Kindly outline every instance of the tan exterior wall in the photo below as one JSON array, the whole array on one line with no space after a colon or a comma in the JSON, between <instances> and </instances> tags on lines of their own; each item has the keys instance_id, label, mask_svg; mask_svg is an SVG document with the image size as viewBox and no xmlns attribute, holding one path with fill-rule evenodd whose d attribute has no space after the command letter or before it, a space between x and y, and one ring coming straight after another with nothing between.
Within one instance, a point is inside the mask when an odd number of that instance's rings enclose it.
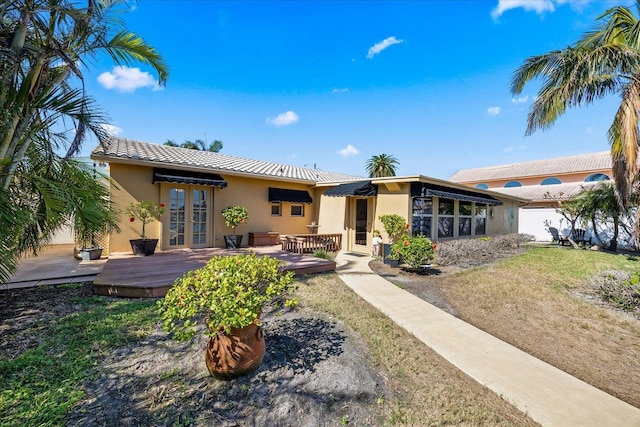
<instances>
[{"instance_id":1,"label":"tan exterior wall","mask_svg":"<svg viewBox=\"0 0 640 427\"><path fill-rule=\"evenodd\" d=\"M137 239L141 237L141 228L142 224L138 221L131 222L124 212L129 203L145 200L161 204L159 184L152 184L152 168L119 164L110 164L109 173L115 185L110 186L112 199L122 211L120 226L121 232L117 234L111 234L109 244L110 252L131 252L130 239ZM154 221L147 224L146 229L147 237L161 239L161 223Z\"/></svg>"},{"instance_id":2,"label":"tan exterior wall","mask_svg":"<svg viewBox=\"0 0 640 427\"><path fill-rule=\"evenodd\" d=\"M248 244L248 232L276 231L282 234L304 234L309 232L308 226L315 222L319 225L318 234L341 233L343 237L343 249L353 250L355 230L353 197L330 197L322 195L327 187L311 188L307 185L227 175L223 175L228 184L226 189L192 186L192 189L208 189L212 199L208 204L207 246L224 247L224 235L232 234L232 230L226 226L220 212L227 206L241 205L249 210L249 221L237 227L235 232L244 236L244 244ZM111 164L110 175L115 184L112 188L112 198L123 212L129 203L144 200L165 204L169 207L169 188L176 185L166 183L152 184L153 168L133 165ZM367 241L371 241L373 230L379 230L385 242L389 240L378 217L385 214L398 214L411 223L410 183L399 183L399 191L392 191L380 184L378 197L369 199L369 217L371 221L367 229L368 236ZM281 202L281 216L271 216L271 204L268 199L268 187L307 191L313 197L313 204L304 204L304 216L291 216L291 203ZM514 202L506 201L503 206L490 207L487 217L487 235L514 233L518 231L518 205ZM128 217L123 213L120 223L121 233L110 235L110 251L115 252L131 252L129 241L140 237L141 225L139 221L130 222ZM159 239L159 249L167 249L168 236L163 242L163 232L168 234L168 227L163 231L162 223L168 221L169 214L168 209L160 220L147 224L146 237ZM437 234L437 209L435 210L433 228ZM358 250L369 251L368 247L359 247Z\"/></svg>"},{"instance_id":3,"label":"tan exterior wall","mask_svg":"<svg viewBox=\"0 0 640 427\"><path fill-rule=\"evenodd\" d=\"M398 192L393 192L386 189L383 185L379 185L379 189L376 207L374 211L375 217L373 229L380 231L383 242L388 243L389 239L385 231L382 223L378 218L383 215L394 214L400 215L409 223L411 214L410 191L409 184L404 183L400 185L401 190Z\"/></svg>"},{"instance_id":4,"label":"tan exterior wall","mask_svg":"<svg viewBox=\"0 0 640 427\"><path fill-rule=\"evenodd\" d=\"M244 234L244 242L248 242L248 232L255 232L276 231L282 234L301 234L309 232L307 226L316 220L314 206L317 202L312 189L309 192L315 204L304 204L304 217L291 217L291 203L281 202L281 216L271 216L271 204L268 200L268 188L272 187L306 191L310 190L309 186L301 184L289 183L223 175L228 184L226 189L215 189L213 208L215 246L224 246L223 236L232 233L231 229L225 225L224 220L221 215L222 209L228 206L240 205L246 207L249 213L249 219L247 223L236 228L236 234Z\"/></svg>"},{"instance_id":5,"label":"tan exterior wall","mask_svg":"<svg viewBox=\"0 0 640 427\"><path fill-rule=\"evenodd\" d=\"M223 175L228 184L224 189L212 188L213 201L210 205L208 214L212 220L212 225L209 229L211 246L224 247L224 235L233 233L225 224L220 211L227 206L241 205L247 208L249 213L249 222L236 227L236 234L244 234L243 244L248 243L248 232L276 231L282 234L300 234L309 232L307 226L318 219L317 196L308 185ZM130 222L124 211L129 203L145 200L169 205L167 183L157 184L152 183L153 168L133 165L111 164L110 175L115 185L112 188L112 199L124 213L120 222L121 233L110 235L110 252L131 252L130 239L140 238L141 225L139 221ZM268 199L268 187L308 191L314 200L314 204L304 204L304 216L299 217L291 216L291 203L285 202L281 203L281 216L271 216L271 204ZM161 222L154 221L146 225L147 237L160 239L158 249L167 249L163 244L163 228ZM167 221L169 213L167 209L160 221Z\"/></svg>"},{"instance_id":6,"label":"tan exterior wall","mask_svg":"<svg viewBox=\"0 0 640 427\"><path fill-rule=\"evenodd\" d=\"M349 219L347 216L347 197L340 197L326 196L322 195L327 188L318 188L320 195L317 200L319 200L318 207L318 219L319 229L318 233L325 234L342 234L343 249L349 249L346 247L347 239L347 233L349 225Z\"/></svg>"}]
</instances>

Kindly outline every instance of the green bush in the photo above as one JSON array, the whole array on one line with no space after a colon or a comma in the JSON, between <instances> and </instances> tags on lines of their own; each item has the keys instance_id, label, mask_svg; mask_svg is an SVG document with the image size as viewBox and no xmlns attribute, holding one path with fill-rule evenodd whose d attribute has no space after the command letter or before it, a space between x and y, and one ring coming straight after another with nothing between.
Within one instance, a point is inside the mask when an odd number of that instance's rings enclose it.
<instances>
[{"instance_id":1,"label":"green bush","mask_svg":"<svg viewBox=\"0 0 640 427\"><path fill-rule=\"evenodd\" d=\"M433 260L435 255L434 252L437 246L435 243L431 242L431 240L423 236L413 236L405 235L391 246L389 257L391 259L398 260L401 264L405 264L416 270L421 266L429 263Z\"/></svg>"},{"instance_id":2,"label":"green bush","mask_svg":"<svg viewBox=\"0 0 640 427\"><path fill-rule=\"evenodd\" d=\"M377 217L382 223L385 231L391 244L396 242L407 232L408 226L406 220L402 216L395 214L388 214Z\"/></svg>"},{"instance_id":3,"label":"green bush","mask_svg":"<svg viewBox=\"0 0 640 427\"><path fill-rule=\"evenodd\" d=\"M195 333L195 318L202 315L206 316L205 320L211 333L215 333L220 327L224 327L228 332L231 327L241 328L257 321L264 305L275 300L281 294L295 290L292 272L282 273L281 268L285 262L269 256L258 257L254 252L246 255L224 256L215 256L202 268L185 273L182 277L176 280L164 299L158 302L158 308L163 320L163 327L168 332L173 332L176 340L180 341L192 338ZM292 305L297 302L291 299L285 301L285 305Z\"/></svg>"},{"instance_id":4,"label":"green bush","mask_svg":"<svg viewBox=\"0 0 640 427\"><path fill-rule=\"evenodd\" d=\"M333 261L335 258L335 253L329 251L325 249L316 249L313 253L314 257L328 260Z\"/></svg>"}]
</instances>

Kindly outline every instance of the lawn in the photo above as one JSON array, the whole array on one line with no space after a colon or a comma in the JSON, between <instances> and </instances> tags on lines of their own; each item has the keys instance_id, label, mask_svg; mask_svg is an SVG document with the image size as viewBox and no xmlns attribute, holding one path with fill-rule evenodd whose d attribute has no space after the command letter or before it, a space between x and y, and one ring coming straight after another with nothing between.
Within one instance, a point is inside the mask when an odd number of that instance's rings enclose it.
<instances>
[{"instance_id":1,"label":"lawn","mask_svg":"<svg viewBox=\"0 0 640 427\"><path fill-rule=\"evenodd\" d=\"M586 282L596 273L612 269L632 272L640 270L638 257L585 250L575 250L553 246L539 246L521 254L487 266L466 271L442 279L442 289L448 301L464 320L521 349L639 408L640 406L640 322L636 317L602 305L588 293Z\"/></svg>"},{"instance_id":2,"label":"lawn","mask_svg":"<svg viewBox=\"0 0 640 427\"><path fill-rule=\"evenodd\" d=\"M198 342L190 346L176 346L161 330L152 299L135 300L92 296L90 284L0 292L0 425L74 425L90 423L95 408L105 412L114 426L124 419L159 425L208 425L214 420L232 420L240 425L253 422L255 413L245 408L259 403L264 414L287 413L296 398L312 395L310 385L319 384L326 390L328 376L323 364L336 357L332 376L344 369L345 361L366 364L367 381L373 381L372 389L350 396L336 392L315 393L310 409L322 404L328 408L316 425L535 425L529 418L499 396L478 384L358 297L333 273L299 278L299 308L266 322L267 349L282 355L270 355L256 374L228 382L218 382L207 376ZM640 322L633 316L596 304L585 296L584 282L596 272L611 269L638 271L638 258L605 253L541 246L491 264L439 278L444 295L462 318L498 337L634 405L640 407ZM292 415L278 425L296 425L300 418ZM294 331L292 323L306 325L302 331ZM359 384L365 376L356 374Z\"/></svg>"}]
</instances>

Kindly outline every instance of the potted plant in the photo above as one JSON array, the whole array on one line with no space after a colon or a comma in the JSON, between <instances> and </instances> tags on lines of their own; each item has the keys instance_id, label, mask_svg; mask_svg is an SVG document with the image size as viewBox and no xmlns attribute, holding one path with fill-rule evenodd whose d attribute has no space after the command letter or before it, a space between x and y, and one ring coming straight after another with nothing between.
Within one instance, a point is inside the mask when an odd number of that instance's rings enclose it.
<instances>
[{"instance_id":1,"label":"potted plant","mask_svg":"<svg viewBox=\"0 0 640 427\"><path fill-rule=\"evenodd\" d=\"M235 234L235 228L239 225L248 222L248 210L242 206L230 206L225 208L221 212L227 226L232 228L232 235L224 235L225 243L227 248L239 248L241 245L243 236L242 234L238 235Z\"/></svg>"},{"instance_id":2,"label":"potted plant","mask_svg":"<svg viewBox=\"0 0 640 427\"><path fill-rule=\"evenodd\" d=\"M90 203L86 203L74 211L73 223L76 246L74 253L75 259L88 260L97 260L101 258L103 248L98 245L97 241L100 236L113 232L120 232L118 220L119 213L107 199L98 197Z\"/></svg>"},{"instance_id":3,"label":"potted plant","mask_svg":"<svg viewBox=\"0 0 640 427\"><path fill-rule=\"evenodd\" d=\"M148 256L154 254L159 239L149 239L146 235L146 224L160 217L164 212L166 206L162 203L158 204L150 201L141 201L136 203L131 202L127 207L125 212L129 217L129 221L133 223L136 219L142 222L141 239L131 239L130 242L134 256Z\"/></svg>"},{"instance_id":4,"label":"potted plant","mask_svg":"<svg viewBox=\"0 0 640 427\"><path fill-rule=\"evenodd\" d=\"M282 272L284 262L269 256L258 256L254 253L240 255L226 256L215 256L203 267L186 273L174 283L163 300L158 302L158 308L163 320L163 328L178 341L190 340L196 333L197 317L204 318L205 328L201 328L209 337L205 355L205 361L210 374L219 378L231 378L257 369L265 353L265 344L260 321L260 315L265 304L276 301L277 297L286 292L295 290L292 272ZM297 301L290 299L283 301L286 306L294 305Z\"/></svg>"},{"instance_id":5,"label":"potted plant","mask_svg":"<svg viewBox=\"0 0 640 427\"><path fill-rule=\"evenodd\" d=\"M378 217L381 222L389 240L389 244L383 244L383 262L390 265L397 267L398 263L396 260L389 258L390 251L390 247L402 237L407 231L409 227L405 220L402 216L395 214L386 214Z\"/></svg>"}]
</instances>

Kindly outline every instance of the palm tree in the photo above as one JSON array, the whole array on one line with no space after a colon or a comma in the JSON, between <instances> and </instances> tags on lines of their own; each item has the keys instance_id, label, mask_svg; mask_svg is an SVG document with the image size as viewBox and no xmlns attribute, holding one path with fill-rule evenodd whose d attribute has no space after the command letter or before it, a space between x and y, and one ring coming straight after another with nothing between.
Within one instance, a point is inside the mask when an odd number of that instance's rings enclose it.
<instances>
[{"instance_id":1,"label":"palm tree","mask_svg":"<svg viewBox=\"0 0 640 427\"><path fill-rule=\"evenodd\" d=\"M621 98L619 107L608 133L613 163L613 170L619 204L626 206L633 182L637 174L640 98L640 20L626 7L618 6L608 10L599 17L596 28L586 33L572 46L527 59L514 74L511 83L511 92L515 95L520 94L527 83L539 77L544 81L529 114L526 135L532 134L535 130L548 128L569 108L587 105L608 95L619 94ZM636 0L636 6L640 14L640 0Z\"/></svg>"},{"instance_id":2,"label":"palm tree","mask_svg":"<svg viewBox=\"0 0 640 427\"><path fill-rule=\"evenodd\" d=\"M381 154L372 156L366 163L365 167L370 177L381 177L396 176L396 169L399 164L399 162L394 156L385 154Z\"/></svg>"},{"instance_id":3,"label":"palm tree","mask_svg":"<svg viewBox=\"0 0 640 427\"><path fill-rule=\"evenodd\" d=\"M164 85L168 76L168 69L157 51L125 27L123 22L117 19L117 5L126 4L126 0L87 0L85 4L70 0L32 0L24 1L0 0L0 257L3 261L0 270L0 283L6 281L15 269L19 253L29 249L35 251L63 224L82 214L83 209L111 209L102 197L96 197L86 190L85 179L98 180L92 173L69 157L78 153L87 131L93 133L101 143L107 137L105 117L84 90L82 69L99 53L107 53L117 65L128 65L135 62L149 65L156 70L160 86ZM72 132L67 131L65 124L73 124Z\"/></svg>"},{"instance_id":4,"label":"palm tree","mask_svg":"<svg viewBox=\"0 0 640 427\"><path fill-rule=\"evenodd\" d=\"M186 140L186 141L180 144L177 143L173 140L167 140L163 145L167 146L176 147L199 150L200 151L219 152L223 147L222 141L216 140L211 144L207 146L206 142L200 139L196 139L195 141Z\"/></svg>"}]
</instances>

